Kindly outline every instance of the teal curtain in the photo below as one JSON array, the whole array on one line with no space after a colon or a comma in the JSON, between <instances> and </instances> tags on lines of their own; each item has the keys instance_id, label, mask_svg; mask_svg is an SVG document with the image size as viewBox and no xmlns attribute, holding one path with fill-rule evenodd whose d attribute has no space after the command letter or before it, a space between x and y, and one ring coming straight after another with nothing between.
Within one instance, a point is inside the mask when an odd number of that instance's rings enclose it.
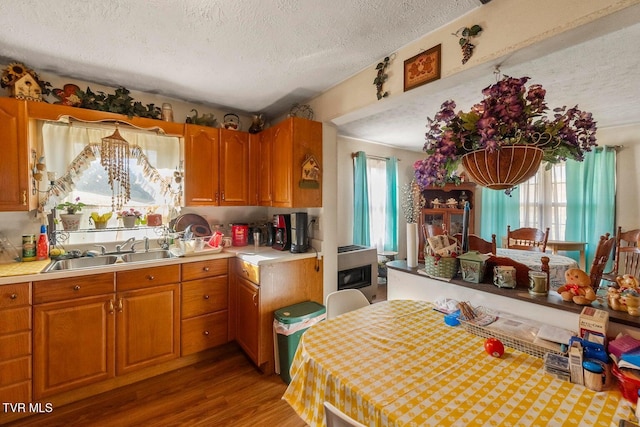
<instances>
[{"instance_id":1,"label":"teal curtain","mask_svg":"<svg viewBox=\"0 0 640 427\"><path fill-rule=\"evenodd\" d=\"M599 237L606 233L615 234L615 190L616 153L615 148L604 146L586 154L583 162L568 160L566 164L567 219L565 235L565 240L587 242L586 252L587 266L587 272L594 255ZM577 259L578 255L572 255Z\"/></svg>"},{"instance_id":2,"label":"teal curtain","mask_svg":"<svg viewBox=\"0 0 640 427\"><path fill-rule=\"evenodd\" d=\"M358 151L354 159L354 203L353 244L366 246L370 246L369 226L370 228L369 209L367 166L366 155L363 151Z\"/></svg>"},{"instance_id":3,"label":"teal curtain","mask_svg":"<svg viewBox=\"0 0 640 427\"><path fill-rule=\"evenodd\" d=\"M384 247L384 251L398 251L398 192L397 165L398 161L396 157L391 157L386 162L386 178L387 182L386 203L386 219L385 229L386 231Z\"/></svg>"},{"instance_id":4,"label":"teal curtain","mask_svg":"<svg viewBox=\"0 0 640 427\"><path fill-rule=\"evenodd\" d=\"M479 235L487 241L491 241L491 235L495 233L498 247L502 247L502 237L505 237L507 232L507 226L510 225L512 229L520 227L520 217L519 213L520 207L520 190L516 187L508 196L504 190L493 190L486 188L481 188L482 200L481 212L480 231Z\"/></svg>"}]
</instances>

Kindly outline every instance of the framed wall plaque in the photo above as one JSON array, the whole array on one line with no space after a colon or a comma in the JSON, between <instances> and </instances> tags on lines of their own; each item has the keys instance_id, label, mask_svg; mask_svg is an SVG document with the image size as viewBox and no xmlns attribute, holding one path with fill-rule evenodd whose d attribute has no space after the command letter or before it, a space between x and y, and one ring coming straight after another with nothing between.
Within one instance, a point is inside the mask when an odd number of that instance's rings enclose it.
<instances>
[{"instance_id":1,"label":"framed wall plaque","mask_svg":"<svg viewBox=\"0 0 640 427\"><path fill-rule=\"evenodd\" d=\"M441 78L441 44L436 46L418 54L404 61L404 91L406 91Z\"/></svg>"}]
</instances>

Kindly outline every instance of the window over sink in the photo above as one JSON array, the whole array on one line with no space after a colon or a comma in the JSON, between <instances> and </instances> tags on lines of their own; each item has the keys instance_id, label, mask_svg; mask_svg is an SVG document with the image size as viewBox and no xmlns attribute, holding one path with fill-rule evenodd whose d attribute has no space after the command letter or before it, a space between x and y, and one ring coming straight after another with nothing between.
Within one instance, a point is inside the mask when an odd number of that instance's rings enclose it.
<instances>
[{"instance_id":1,"label":"window over sink","mask_svg":"<svg viewBox=\"0 0 640 427\"><path fill-rule=\"evenodd\" d=\"M96 228L93 218L107 219L106 229L96 233L69 233L69 239L66 243L74 244L116 241L129 238L155 237L156 230L146 227L146 215L152 213L162 215L164 225L182 202L182 141L179 137L163 135L153 131L137 129L126 125L118 125L119 134L129 143L129 168L130 200L114 210L114 195L107 171L101 163L101 139L113 134L116 127L112 124L91 124L73 120L68 123L37 121L38 141L38 158L42 158L46 166L46 174L40 185L40 204L45 214L55 209L56 218L63 212L55 208L59 203L80 201L85 205L80 212L82 216L80 229L91 230ZM137 227L124 228L120 213L129 210L138 214ZM63 227L58 223L58 230Z\"/></svg>"}]
</instances>

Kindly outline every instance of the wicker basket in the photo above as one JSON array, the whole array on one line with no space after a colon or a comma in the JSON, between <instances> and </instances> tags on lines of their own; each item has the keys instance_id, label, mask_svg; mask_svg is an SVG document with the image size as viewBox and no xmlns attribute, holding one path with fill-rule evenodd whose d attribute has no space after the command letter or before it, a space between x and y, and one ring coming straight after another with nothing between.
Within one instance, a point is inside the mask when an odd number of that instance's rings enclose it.
<instances>
[{"instance_id":1,"label":"wicker basket","mask_svg":"<svg viewBox=\"0 0 640 427\"><path fill-rule=\"evenodd\" d=\"M458 317L460 324L466 331L483 338L498 338L504 345L542 359L546 353L564 354L560 351L538 345L526 340L521 339L500 331L494 329L490 329L484 325L490 325L499 313L486 309L483 307L478 307L475 311L479 316L474 324L474 319L468 320L462 315Z\"/></svg>"},{"instance_id":2,"label":"wicker basket","mask_svg":"<svg viewBox=\"0 0 640 427\"><path fill-rule=\"evenodd\" d=\"M455 257L442 257L437 260L435 256L429 255L425 255L425 270L428 275L446 279L451 279L458 274L459 260Z\"/></svg>"}]
</instances>

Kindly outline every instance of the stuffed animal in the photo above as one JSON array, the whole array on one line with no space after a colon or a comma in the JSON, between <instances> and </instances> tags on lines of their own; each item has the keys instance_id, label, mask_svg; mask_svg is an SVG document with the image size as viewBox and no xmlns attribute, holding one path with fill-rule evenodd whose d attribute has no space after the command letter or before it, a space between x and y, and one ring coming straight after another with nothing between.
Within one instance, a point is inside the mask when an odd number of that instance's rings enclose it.
<instances>
[{"instance_id":1,"label":"stuffed animal","mask_svg":"<svg viewBox=\"0 0 640 427\"><path fill-rule=\"evenodd\" d=\"M613 309L619 311L625 311L634 316L640 316L640 284L637 278L631 275L626 274L615 278L619 288L609 287L607 295L609 306Z\"/></svg>"},{"instance_id":2,"label":"stuffed animal","mask_svg":"<svg viewBox=\"0 0 640 427\"><path fill-rule=\"evenodd\" d=\"M557 292L559 293L564 301L570 302L572 301L579 305L588 305L597 298L591 286L591 280L589 275L585 272L577 268L573 268L565 271L565 279L566 283L558 288Z\"/></svg>"}]
</instances>

